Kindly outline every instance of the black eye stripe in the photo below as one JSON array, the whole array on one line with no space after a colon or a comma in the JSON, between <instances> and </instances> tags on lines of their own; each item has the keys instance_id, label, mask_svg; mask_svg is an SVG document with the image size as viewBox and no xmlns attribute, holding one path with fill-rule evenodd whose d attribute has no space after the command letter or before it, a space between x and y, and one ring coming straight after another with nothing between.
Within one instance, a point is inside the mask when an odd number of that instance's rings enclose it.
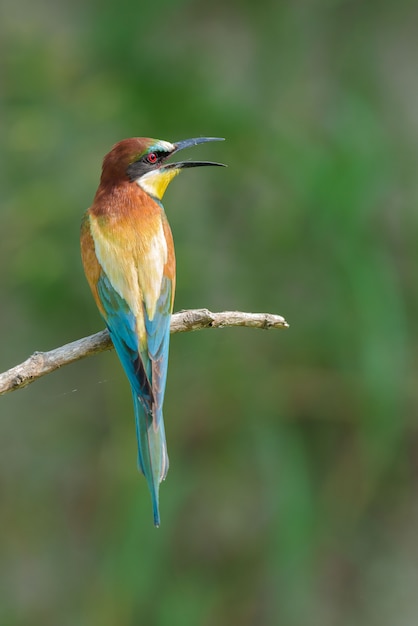
<instances>
[{"instance_id":1,"label":"black eye stripe","mask_svg":"<svg viewBox=\"0 0 418 626\"><path fill-rule=\"evenodd\" d=\"M131 182L135 181L141 176L149 171L156 169L161 162L170 155L164 151L153 150L145 154L136 161L135 161L129 165L126 171L127 175ZM153 163L149 162L148 159L149 154L155 154L157 158Z\"/></svg>"}]
</instances>

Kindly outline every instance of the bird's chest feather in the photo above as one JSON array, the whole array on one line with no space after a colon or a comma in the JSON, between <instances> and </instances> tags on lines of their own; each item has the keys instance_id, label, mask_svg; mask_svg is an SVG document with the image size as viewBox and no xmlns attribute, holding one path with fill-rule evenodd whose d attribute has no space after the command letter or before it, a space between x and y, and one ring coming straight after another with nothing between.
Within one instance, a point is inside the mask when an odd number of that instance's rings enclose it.
<instances>
[{"instance_id":1,"label":"bird's chest feather","mask_svg":"<svg viewBox=\"0 0 418 626\"><path fill-rule=\"evenodd\" d=\"M115 290L127 303L129 307L136 317L142 317L142 306L145 305L149 319L153 319L158 299L160 295L164 271L168 256L167 244L163 224L164 217L161 210L145 211L134 210L122 214L102 215L90 214L90 228L95 247L96 256L103 270Z\"/></svg>"}]
</instances>

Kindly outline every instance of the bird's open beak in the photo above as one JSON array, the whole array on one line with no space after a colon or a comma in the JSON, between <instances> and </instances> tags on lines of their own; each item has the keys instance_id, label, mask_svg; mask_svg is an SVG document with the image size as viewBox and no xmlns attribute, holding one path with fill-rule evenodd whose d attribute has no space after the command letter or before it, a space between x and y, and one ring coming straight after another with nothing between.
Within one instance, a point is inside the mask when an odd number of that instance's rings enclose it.
<instances>
[{"instance_id":1,"label":"bird's open beak","mask_svg":"<svg viewBox=\"0 0 418 626\"><path fill-rule=\"evenodd\" d=\"M179 170L185 168L195 167L202 166L222 166L226 167L226 165L221 163L216 162L204 161L183 161L179 162L164 164L164 170L170 169L174 169ZM207 137L199 137L184 140L176 142L173 144L175 148L171 154L183 149L202 143L217 141L223 141L223 138Z\"/></svg>"},{"instance_id":2,"label":"bird's open beak","mask_svg":"<svg viewBox=\"0 0 418 626\"><path fill-rule=\"evenodd\" d=\"M200 137L177 142L169 145L172 146L158 166L142 175L137 182L142 189L152 197L161 200L169 183L185 168L204 166L226 166L221 163L205 161L186 161L170 163L166 163L166 159L179 150L193 146L202 143L214 141L222 141L222 138Z\"/></svg>"}]
</instances>

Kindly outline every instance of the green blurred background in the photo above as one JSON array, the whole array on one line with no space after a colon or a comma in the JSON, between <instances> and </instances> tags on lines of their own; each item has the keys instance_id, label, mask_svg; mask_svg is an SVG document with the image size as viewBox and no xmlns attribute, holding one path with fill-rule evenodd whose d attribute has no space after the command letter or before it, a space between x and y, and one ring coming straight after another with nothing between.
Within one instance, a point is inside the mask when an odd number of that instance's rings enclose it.
<instances>
[{"instance_id":1,"label":"green blurred background","mask_svg":"<svg viewBox=\"0 0 418 626\"><path fill-rule=\"evenodd\" d=\"M173 141L198 135L226 136L227 142L195 148L193 157L224 161L230 168L193 170L176 179L164 198L176 245L179 278L175 309L200 307L276 312L289 319L289 331L226 329L173 336L165 411L171 469L161 489L162 527L154 530L148 489L136 468L136 447L130 391L113 351L67 367L0 401L0 626L231 626L413 626L418 624L418 453L417 391L418 149L418 6L414 2L314 0L281 1L101 1L3 0L0 9L0 204L1 372L38 350L48 350L103 328L84 278L79 255L79 222L96 192L102 156L121 138L144 135Z\"/></svg>"}]
</instances>

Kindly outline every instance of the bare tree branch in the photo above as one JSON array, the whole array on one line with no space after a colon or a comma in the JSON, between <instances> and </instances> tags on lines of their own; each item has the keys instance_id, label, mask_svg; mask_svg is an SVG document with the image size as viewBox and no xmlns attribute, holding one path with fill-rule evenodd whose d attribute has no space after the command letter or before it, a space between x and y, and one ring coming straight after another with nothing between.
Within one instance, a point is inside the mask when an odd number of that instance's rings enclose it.
<instances>
[{"instance_id":1,"label":"bare tree branch","mask_svg":"<svg viewBox=\"0 0 418 626\"><path fill-rule=\"evenodd\" d=\"M114 348L107 329L93 335L78 340L47 352L36 352L25 361L0 375L0 395L22 388L33 382L37 379L63 366L84 358ZM229 311L214 313L206 309L184 310L173 314L171 321L171 333L187 332L207 328L216 328L241 326L265 329L278 328L287 328L288 324L284 318L278 315L262 313L257 314L233 311Z\"/></svg>"}]
</instances>

